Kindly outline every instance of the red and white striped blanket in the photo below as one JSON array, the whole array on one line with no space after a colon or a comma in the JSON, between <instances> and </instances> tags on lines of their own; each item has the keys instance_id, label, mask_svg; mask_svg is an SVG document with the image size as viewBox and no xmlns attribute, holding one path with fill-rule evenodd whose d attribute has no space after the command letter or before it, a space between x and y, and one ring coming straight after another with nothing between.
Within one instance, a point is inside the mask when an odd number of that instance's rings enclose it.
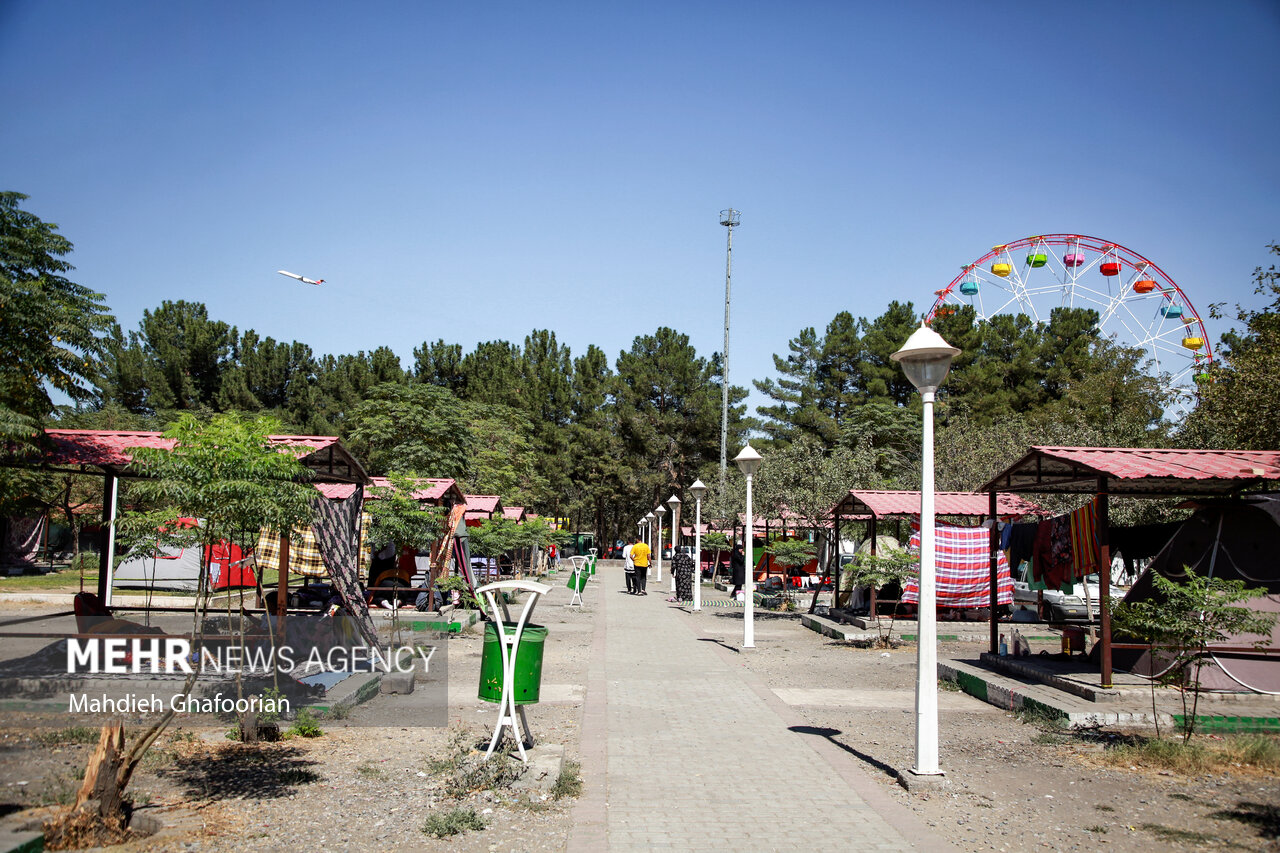
<instances>
[{"instance_id":1,"label":"red and white striped blanket","mask_svg":"<svg viewBox=\"0 0 1280 853\"><path fill-rule=\"evenodd\" d=\"M972 608L989 606L990 597L990 532L982 527L961 527L938 523L935 527L936 565L936 602L938 607ZM998 550L997 571L997 600L999 604L1011 604L1013 599L1013 585L1005 552ZM917 562L914 577L906 583L902 598L903 602L918 602L918 580L919 566ZM913 532L907 550L918 557L920 548L919 519L912 523Z\"/></svg>"}]
</instances>

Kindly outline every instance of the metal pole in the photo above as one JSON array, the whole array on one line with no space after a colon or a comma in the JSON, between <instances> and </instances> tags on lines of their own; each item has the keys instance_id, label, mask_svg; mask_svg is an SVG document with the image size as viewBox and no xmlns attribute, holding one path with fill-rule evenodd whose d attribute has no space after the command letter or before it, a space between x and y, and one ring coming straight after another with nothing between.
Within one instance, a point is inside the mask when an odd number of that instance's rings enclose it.
<instances>
[{"instance_id":1,"label":"metal pole","mask_svg":"<svg viewBox=\"0 0 1280 853\"><path fill-rule=\"evenodd\" d=\"M655 551L656 558L655 562L656 568L656 583L661 583L662 560L661 556L663 532L663 525L661 519L658 515L656 528L657 534L657 547Z\"/></svg>"},{"instance_id":2,"label":"metal pole","mask_svg":"<svg viewBox=\"0 0 1280 853\"><path fill-rule=\"evenodd\" d=\"M679 522L680 518L680 506L678 503L672 510L672 520L671 545L673 549L673 554L670 573L670 593L674 596L677 591L676 580L674 572L675 558L678 547L681 539Z\"/></svg>"},{"instance_id":3,"label":"metal pole","mask_svg":"<svg viewBox=\"0 0 1280 853\"><path fill-rule=\"evenodd\" d=\"M729 357L732 249L732 237L733 227L741 222L739 212L731 208L721 212L721 224L727 227L726 275L725 298L724 341L722 359L722 415L720 449L720 494L724 495L726 487L727 453L727 433L729 394Z\"/></svg>"},{"instance_id":4,"label":"metal pole","mask_svg":"<svg viewBox=\"0 0 1280 853\"><path fill-rule=\"evenodd\" d=\"M744 629L743 648L754 648L753 615L754 582L753 551L753 540L754 522L752 500L753 476L749 472L746 476L746 523L745 552L744 603Z\"/></svg>"},{"instance_id":5,"label":"metal pole","mask_svg":"<svg viewBox=\"0 0 1280 853\"><path fill-rule=\"evenodd\" d=\"M935 505L934 489L933 416L934 391L923 391L922 489L921 494L921 554L918 603L918 666L917 670L915 764L911 771L917 775L941 775L938 760L939 742L938 727L935 562L936 558L934 522Z\"/></svg>"}]
</instances>

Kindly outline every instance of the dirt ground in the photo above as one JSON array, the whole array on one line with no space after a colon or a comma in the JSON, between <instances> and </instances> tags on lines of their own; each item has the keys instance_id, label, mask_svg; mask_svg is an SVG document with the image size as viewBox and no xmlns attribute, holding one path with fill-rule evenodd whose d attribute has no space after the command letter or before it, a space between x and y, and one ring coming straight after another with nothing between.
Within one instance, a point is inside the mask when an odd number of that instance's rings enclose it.
<instances>
[{"instance_id":1,"label":"dirt ground","mask_svg":"<svg viewBox=\"0 0 1280 853\"><path fill-rule=\"evenodd\" d=\"M915 649L911 644L886 652L836 642L803 628L797 617L758 614L755 651L739 655L742 610L710 608L684 616L697 635L717 640L807 722L806 735L830 738L888 792L962 850L1277 850L1280 833L1280 780L1241 768L1229 775L1186 776L1112 766L1101 759L1111 732L1074 735L1036 724L957 692L941 692L941 763L950 784L938 793L907 793L893 776L912 762ZM159 836L131 842L122 849L220 851L266 849L512 851L565 849L573 803L542 792L451 794L452 771L439 763L457 751L456 741L488 741L496 707L475 698L482 634L474 627L449 641L449 727L416 727L397 696L381 696L358 708L349 719L326 722L322 738L295 738L249 751L225 740L225 729L177 730L149 757L132 787L142 813L155 815L165 825ZM0 734L0 817L30 819L73 796L91 747L62 730L7 727ZM549 628L542 702L529 708L529 721L540 742L563 745L568 760L576 760L594 610L563 607L567 593L540 606L535 620ZM423 832L424 820L460 806L474 809L488 827L442 839ZM939 658L977 656L973 644L943 644ZM819 767L814 785L831 769ZM822 821L818 814L791 818Z\"/></svg>"},{"instance_id":2,"label":"dirt ground","mask_svg":"<svg viewBox=\"0 0 1280 853\"><path fill-rule=\"evenodd\" d=\"M1092 850L1100 848L1121 851L1232 849L1280 851L1280 780L1244 770L1231 775L1191 777L1112 766L1103 761L1102 752L1120 731L1075 735L1015 715L961 693L944 690L940 695L940 763L950 784L937 793L909 793L896 782L897 771L909 767L913 760L916 653L914 643L889 651L862 648L820 636L804 628L795 617L766 616L755 626L756 651L742 655L742 662L783 698L811 689L852 688L856 696L836 695L828 708L818 704L793 704L818 735L832 738L891 794L959 848L972 851ZM741 612L708 611L691 615L705 634L732 646L741 642ZM973 659L980 650L970 643L940 644L939 659Z\"/></svg>"}]
</instances>

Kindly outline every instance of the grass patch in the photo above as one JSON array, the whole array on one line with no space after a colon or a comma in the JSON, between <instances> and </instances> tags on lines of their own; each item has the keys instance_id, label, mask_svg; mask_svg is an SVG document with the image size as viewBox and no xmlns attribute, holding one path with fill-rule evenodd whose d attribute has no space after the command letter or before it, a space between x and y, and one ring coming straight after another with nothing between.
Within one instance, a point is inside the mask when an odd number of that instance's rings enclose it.
<instances>
[{"instance_id":1,"label":"grass patch","mask_svg":"<svg viewBox=\"0 0 1280 853\"><path fill-rule=\"evenodd\" d=\"M583 789L583 782L580 775L581 765L576 761L564 760L560 773L550 792L554 799L574 798L579 797Z\"/></svg>"},{"instance_id":2,"label":"grass patch","mask_svg":"<svg viewBox=\"0 0 1280 853\"><path fill-rule=\"evenodd\" d=\"M1039 732L1030 739L1032 743L1038 745L1059 745L1070 742L1071 738L1069 734L1056 732Z\"/></svg>"},{"instance_id":3,"label":"grass patch","mask_svg":"<svg viewBox=\"0 0 1280 853\"><path fill-rule=\"evenodd\" d=\"M1086 827L1086 831L1098 834L1105 834L1108 832L1108 828L1104 826L1100 825L1093 825L1095 826Z\"/></svg>"},{"instance_id":4,"label":"grass patch","mask_svg":"<svg viewBox=\"0 0 1280 853\"><path fill-rule=\"evenodd\" d=\"M1109 805L1101 804L1095 804L1094 809L1100 812L1113 813L1116 811L1115 808Z\"/></svg>"},{"instance_id":5,"label":"grass patch","mask_svg":"<svg viewBox=\"0 0 1280 853\"><path fill-rule=\"evenodd\" d=\"M46 746L60 746L74 744L96 744L100 739L100 730L84 726L73 726L50 732L44 732L37 735L36 740Z\"/></svg>"},{"instance_id":6,"label":"grass patch","mask_svg":"<svg viewBox=\"0 0 1280 853\"><path fill-rule=\"evenodd\" d=\"M385 775L381 769L366 761L356 767L356 772L358 776L367 779L381 779Z\"/></svg>"},{"instance_id":7,"label":"grass patch","mask_svg":"<svg viewBox=\"0 0 1280 853\"><path fill-rule=\"evenodd\" d=\"M1219 772L1230 772L1248 769L1273 774L1280 772L1280 741L1270 735L1236 735L1211 744L1200 740L1189 741L1157 739L1149 739L1118 744L1104 753L1105 759L1109 764L1171 771L1185 775Z\"/></svg>"},{"instance_id":8,"label":"grass patch","mask_svg":"<svg viewBox=\"0 0 1280 853\"><path fill-rule=\"evenodd\" d=\"M957 682L946 679L938 679L938 686L941 691L946 692L960 693L964 692L962 687Z\"/></svg>"},{"instance_id":9,"label":"grass patch","mask_svg":"<svg viewBox=\"0 0 1280 853\"><path fill-rule=\"evenodd\" d=\"M422 829L424 833L440 838L450 837L469 831L479 831L485 829L487 825L485 819L472 808L457 807L441 814L433 814L428 817Z\"/></svg>"},{"instance_id":10,"label":"grass patch","mask_svg":"<svg viewBox=\"0 0 1280 853\"><path fill-rule=\"evenodd\" d=\"M1040 704L1029 702L1014 712L1014 717L1021 723L1050 731L1064 731L1068 726L1068 721L1056 711Z\"/></svg>"}]
</instances>

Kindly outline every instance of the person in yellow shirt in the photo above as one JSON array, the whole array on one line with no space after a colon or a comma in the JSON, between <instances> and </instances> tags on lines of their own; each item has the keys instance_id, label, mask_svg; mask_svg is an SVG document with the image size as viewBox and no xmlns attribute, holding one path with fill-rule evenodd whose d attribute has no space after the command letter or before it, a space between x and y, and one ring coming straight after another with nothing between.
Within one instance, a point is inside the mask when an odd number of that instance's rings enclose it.
<instances>
[{"instance_id":1,"label":"person in yellow shirt","mask_svg":"<svg viewBox=\"0 0 1280 853\"><path fill-rule=\"evenodd\" d=\"M631 548L631 558L635 568L635 574L636 594L647 595L646 586L651 550L642 540L638 540Z\"/></svg>"}]
</instances>

